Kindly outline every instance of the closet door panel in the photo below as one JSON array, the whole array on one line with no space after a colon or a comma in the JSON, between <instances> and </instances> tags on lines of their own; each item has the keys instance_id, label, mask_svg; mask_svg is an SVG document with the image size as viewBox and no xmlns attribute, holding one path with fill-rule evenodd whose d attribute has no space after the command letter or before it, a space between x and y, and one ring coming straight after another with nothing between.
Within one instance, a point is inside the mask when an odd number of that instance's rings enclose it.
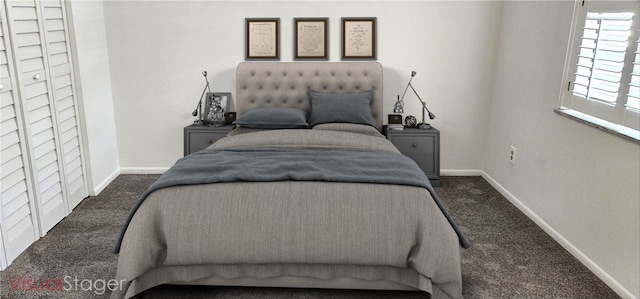
<instances>
[{"instance_id":1,"label":"closet door panel","mask_svg":"<svg viewBox=\"0 0 640 299\"><path fill-rule=\"evenodd\" d=\"M67 184L69 209L73 209L81 201L88 196L82 154L81 141L79 132L76 101L70 54L64 7L62 1L48 0L41 1L44 23L46 45L50 78L53 89L53 98L55 102L59 137L66 184Z\"/></svg>"},{"instance_id":2,"label":"closet door panel","mask_svg":"<svg viewBox=\"0 0 640 299\"><path fill-rule=\"evenodd\" d=\"M3 266L7 265L39 237L38 227L31 181L28 175L28 160L25 155L26 149L22 129L22 115L15 93L15 74L13 70L11 44L8 35L8 25L5 12L4 1L0 1L0 129L0 251L2 255L0 261Z\"/></svg>"},{"instance_id":3,"label":"closet door panel","mask_svg":"<svg viewBox=\"0 0 640 299\"><path fill-rule=\"evenodd\" d=\"M7 266L6 253L5 255L4 245L2 241L3 239L3 232L2 234L3 228L1 221L0 224L0 271L5 269Z\"/></svg>"},{"instance_id":4,"label":"closet door panel","mask_svg":"<svg viewBox=\"0 0 640 299\"><path fill-rule=\"evenodd\" d=\"M1 27L0 34L0 120L2 127L0 134L1 149L0 228L0 265L5 266L40 236L44 234L63 218L83 199L88 195L82 153L81 141L71 61L69 50L66 17L63 1L13 0L0 2Z\"/></svg>"},{"instance_id":5,"label":"closet door panel","mask_svg":"<svg viewBox=\"0 0 640 299\"><path fill-rule=\"evenodd\" d=\"M24 108L25 125L29 154L32 165L31 169L34 177L34 185L41 233L45 234L58 222L67 215L67 204L65 200L64 177L62 173L62 163L59 143L57 139L55 109L48 75L47 71L48 67L42 22L39 11L38 3L34 1L9 1L7 5L7 16L9 21L10 37L14 41L13 45L20 97Z\"/></svg>"}]
</instances>

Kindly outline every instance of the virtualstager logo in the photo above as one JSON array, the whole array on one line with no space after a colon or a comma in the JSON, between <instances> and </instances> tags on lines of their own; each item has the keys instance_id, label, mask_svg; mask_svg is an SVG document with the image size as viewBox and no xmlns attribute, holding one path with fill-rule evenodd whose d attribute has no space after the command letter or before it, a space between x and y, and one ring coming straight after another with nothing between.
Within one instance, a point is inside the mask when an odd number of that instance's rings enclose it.
<instances>
[{"instance_id":1,"label":"virtualstager logo","mask_svg":"<svg viewBox=\"0 0 640 299\"><path fill-rule=\"evenodd\" d=\"M101 295L108 291L122 290L125 280L120 280L120 281L113 279L108 280L102 279L81 279L76 276L60 276L55 278L43 279L36 279L25 277L25 275L21 275L19 276L9 276L8 279L12 289L17 291L34 292L42 292L46 291L51 292L61 291L59 292L79 291L92 292L97 295Z\"/></svg>"}]
</instances>

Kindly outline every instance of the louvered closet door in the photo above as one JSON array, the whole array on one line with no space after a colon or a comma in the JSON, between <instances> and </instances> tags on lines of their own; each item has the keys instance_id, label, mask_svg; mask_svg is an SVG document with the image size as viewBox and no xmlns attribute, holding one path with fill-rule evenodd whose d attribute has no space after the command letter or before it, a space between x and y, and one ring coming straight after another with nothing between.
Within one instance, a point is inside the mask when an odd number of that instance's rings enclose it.
<instances>
[{"instance_id":1,"label":"louvered closet door","mask_svg":"<svg viewBox=\"0 0 640 299\"><path fill-rule=\"evenodd\" d=\"M21 133L22 121L20 107L17 102L15 87L15 79L11 57L11 44L8 35L7 20L3 1L0 1L0 120L0 174L1 178L0 185L0 242L3 255L2 261L6 266L39 237L35 203L31 187L32 183L28 174L28 160L25 154L24 134Z\"/></svg>"},{"instance_id":2,"label":"louvered closet door","mask_svg":"<svg viewBox=\"0 0 640 299\"><path fill-rule=\"evenodd\" d=\"M3 240L2 235L3 237L2 229L2 225L0 222L0 271L5 269L7 266L7 261L5 255Z\"/></svg>"},{"instance_id":3,"label":"louvered closet door","mask_svg":"<svg viewBox=\"0 0 640 299\"><path fill-rule=\"evenodd\" d=\"M85 182L81 145L77 116L77 107L75 103L75 90L73 85L74 79L72 75L72 70L70 54L68 50L69 46L64 6L61 1L39 1L42 11L49 68L57 119L58 130L65 177L67 186L69 211L78 205L88 194Z\"/></svg>"},{"instance_id":4,"label":"louvered closet door","mask_svg":"<svg viewBox=\"0 0 640 299\"><path fill-rule=\"evenodd\" d=\"M72 93L65 92L64 72L50 72L62 64L51 65L50 59L57 60L48 54L49 39L53 40L50 47L55 48L60 39L55 37L59 30L54 21L52 26L45 21L42 12L48 10L42 1L10 1L6 3L10 37L13 42L12 48L14 53L19 95L23 109L29 156L34 182L34 189L41 233L45 233L66 216L79 200L69 201L70 192L65 165L66 155L74 156L74 146L79 146L79 142L74 142L78 137L74 119L73 125L68 125L68 107L74 112L72 117L75 118L75 107L64 103L70 96L72 101ZM75 177L70 176L70 182L79 177L84 180L83 176L75 174ZM70 160L68 168L73 169L73 159ZM62 107L58 109L56 99L60 100ZM82 196L87 193L83 189ZM59 89L53 89L54 84ZM69 130L76 130L69 134ZM77 189L77 184L72 187Z\"/></svg>"}]
</instances>

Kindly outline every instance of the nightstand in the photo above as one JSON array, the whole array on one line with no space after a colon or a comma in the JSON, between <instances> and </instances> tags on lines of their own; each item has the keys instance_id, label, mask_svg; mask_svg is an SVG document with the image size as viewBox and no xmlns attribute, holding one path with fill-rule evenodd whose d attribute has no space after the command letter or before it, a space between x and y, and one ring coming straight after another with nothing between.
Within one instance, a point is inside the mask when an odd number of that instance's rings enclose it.
<instances>
[{"instance_id":1,"label":"nightstand","mask_svg":"<svg viewBox=\"0 0 640 299\"><path fill-rule=\"evenodd\" d=\"M184 156L185 156L205 148L211 144L224 137L236 126L234 125L228 125L220 127L216 127L200 125L191 125L184 128Z\"/></svg>"},{"instance_id":2,"label":"nightstand","mask_svg":"<svg viewBox=\"0 0 640 299\"><path fill-rule=\"evenodd\" d=\"M393 143L399 150L403 154L414 160L427 176L433 186L441 186L440 173L440 131L434 128L426 129L419 129L406 127L402 130L388 130L385 125L384 130L385 135L389 141Z\"/></svg>"}]
</instances>

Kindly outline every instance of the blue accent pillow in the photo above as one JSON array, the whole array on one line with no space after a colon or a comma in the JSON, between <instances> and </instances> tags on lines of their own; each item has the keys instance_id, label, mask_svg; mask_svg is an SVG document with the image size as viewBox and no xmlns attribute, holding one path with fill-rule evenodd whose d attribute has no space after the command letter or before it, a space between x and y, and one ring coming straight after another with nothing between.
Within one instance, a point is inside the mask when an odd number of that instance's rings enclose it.
<instances>
[{"instance_id":1,"label":"blue accent pillow","mask_svg":"<svg viewBox=\"0 0 640 299\"><path fill-rule=\"evenodd\" d=\"M308 128L308 124L306 120L306 113L304 110L292 108L266 107L264 108L255 108L248 111L241 115L233 124L239 125L243 127L261 129L291 129Z\"/></svg>"},{"instance_id":2,"label":"blue accent pillow","mask_svg":"<svg viewBox=\"0 0 640 299\"><path fill-rule=\"evenodd\" d=\"M348 93L342 94L320 93L309 89L309 96L311 103L311 114L308 121L310 127L324 123L349 123L362 124L376 126L372 116L370 104L373 97L373 90L357 93Z\"/></svg>"}]
</instances>

